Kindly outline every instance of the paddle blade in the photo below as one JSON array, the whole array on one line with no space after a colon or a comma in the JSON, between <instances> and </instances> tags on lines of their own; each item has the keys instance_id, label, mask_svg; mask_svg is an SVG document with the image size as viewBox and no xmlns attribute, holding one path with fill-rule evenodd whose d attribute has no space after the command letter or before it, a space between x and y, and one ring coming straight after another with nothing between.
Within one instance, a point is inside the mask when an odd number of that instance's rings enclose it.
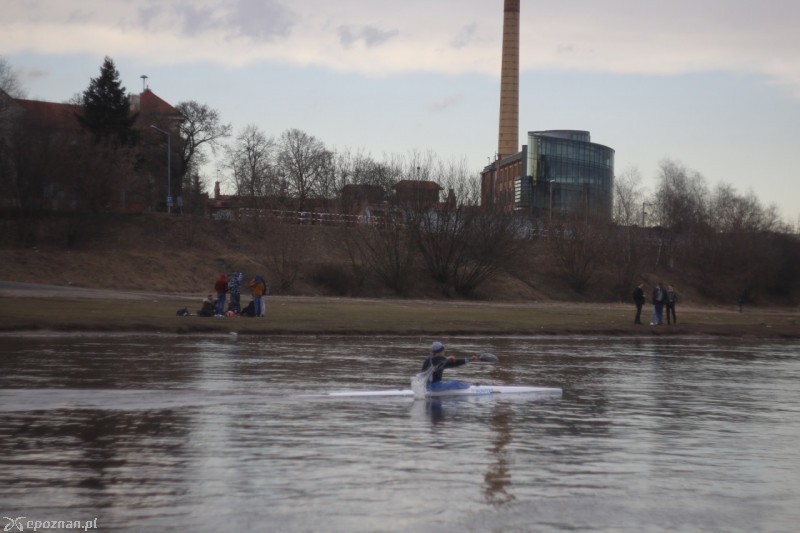
<instances>
[{"instance_id":1,"label":"paddle blade","mask_svg":"<svg viewBox=\"0 0 800 533\"><path fill-rule=\"evenodd\" d=\"M483 362L491 362L493 363L498 361L498 359L494 354L490 353L486 352L488 353L484 353L479 356L479 360Z\"/></svg>"}]
</instances>

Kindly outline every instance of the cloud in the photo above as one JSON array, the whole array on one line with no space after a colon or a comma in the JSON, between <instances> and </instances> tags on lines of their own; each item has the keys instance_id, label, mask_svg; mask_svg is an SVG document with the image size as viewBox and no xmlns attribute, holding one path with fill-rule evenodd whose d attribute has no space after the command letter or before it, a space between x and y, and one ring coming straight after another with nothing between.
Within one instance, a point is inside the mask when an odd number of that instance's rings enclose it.
<instances>
[{"instance_id":1,"label":"cloud","mask_svg":"<svg viewBox=\"0 0 800 533\"><path fill-rule=\"evenodd\" d=\"M182 26L182 30L185 35L191 36L198 35L213 28L219 24L215 18L213 10L205 8L198 8L193 5L185 5L180 8L180 14L183 21Z\"/></svg>"},{"instance_id":2,"label":"cloud","mask_svg":"<svg viewBox=\"0 0 800 533\"><path fill-rule=\"evenodd\" d=\"M18 73L21 80L28 82L34 82L47 77L51 74L47 70L36 68L20 68Z\"/></svg>"},{"instance_id":3,"label":"cloud","mask_svg":"<svg viewBox=\"0 0 800 533\"><path fill-rule=\"evenodd\" d=\"M471 23L461 29L455 39L453 40L452 45L457 49L464 48L468 46L474 41L477 34L478 28L477 23Z\"/></svg>"},{"instance_id":4,"label":"cloud","mask_svg":"<svg viewBox=\"0 0 800 533\"><path fill-rule=\"evenodd\" d=\"M168 31L175 27L180 27L180 34L186 37L201 39L206 34L216 32L225 33L230 40L242 37L254 41L270 42L277 38L287 36L295 25L295 18L292 12L277 0L237 0L233 2L205 1L201 2L184 0L167 3L151 1L140 5L137 11L138 22L142 27L151 31Z\"/></svg>"},{"instance_id":5,"label":"cloud","mask_svg":"<svg viewBox=\"0 0 800 533\"><path fill-rule=\"evenodd\" d=\"M164 6L160 3L155 3L144 6L137 9L137 17L139 22L143 27L148 28L158 19L160 14L164 12Z\"/></svg>"},{"instance_id":6,"label":"cloud","mask_svg":"<svg viewBox=\"0 0 800 533\"><path fill-rule=\"evenodd\" d=\"M574 44L568 44L564 43L556 46L556 52L559 54L567 54L571 53L575 51L575 47Z\"/></svg>"},{"instance_id":7,"label":"cloud","mask_svg":"<svg viewBox=\"0 0 800 533\"><path fill-rule=\"evenodd\" d=\"M232 9L224 21L241 35L261 41L269 42L279 37L286 37L295 25L295 14L279 2L272 0L239 0L234 3Z\"/></svg>"},{"instance_id":8,"label":"cloud","mask_svg":"<svg viewBox=\"0 0 800 533\"><path fill-rule=\"evenodd\" d=\"M463 95L451 95L433 103L428 106L428 111L433 112L442 112L459 105L463 99Z\"/></svg>"},{"instance_id":9,"label":"cloud","mask_svg":"<svg viewBox=\"0 0 800 533\"><path fill-rule=\"evenodd\" d=\"M416 72L499 74L499 57L502 35L502 2L465 1L455 10L451 3L410 0L401 3L355 0L306 0L297 3L284 0L87 0L37 0L33 2L7 2L0 25L0 48L6 54L24 50L40 53L98 53L140 55L145 62L210 62L233 68L257 62L318 66L368 75L392 75ZM668 3L633 0L609 0L605 2L580 2L582 9L575 9L576 2L523 3L521 15L521 69L526 70L548 69L665 76L697 72L727 72L763 76L765 80L791 88L800 98L800 37L795 21L800 19L800 4L794 0L771 0L768 5L745 0L674 0Z\"/></svg>"},{"instance_id":10,"label":"cloud","mask_svg":"<svg viewBox=\"0 0 800 533\"><path fill-rule=\"evenodd\" d=\"M337 30L339 41L345 48L349 48L359 41L363 41L365 47L370 48L379 46L391 40L400 33L396 30L382 30L373 26L364 26L360 27L346 26L339 26Z\"/></svg>"}]
</instances>

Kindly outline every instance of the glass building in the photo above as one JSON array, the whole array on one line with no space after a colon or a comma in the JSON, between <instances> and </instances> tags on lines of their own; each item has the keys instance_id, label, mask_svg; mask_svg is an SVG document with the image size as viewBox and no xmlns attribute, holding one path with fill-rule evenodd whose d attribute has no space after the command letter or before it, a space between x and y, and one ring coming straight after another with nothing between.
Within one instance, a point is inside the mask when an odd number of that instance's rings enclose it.
<instances>
[{"instance_id":1,"label":"glass building","mask_svg":"<svg viewBox=\"0 0 800 533\"><path fill-rule=\"evenodd\" d=\"M612 212L614 165L614 149L591 142L589 132L578 130L549 130L528 133L527 175L519 177L515 190L515 201L517 210L529 210L534 216L550 218L572 216L582 216L610 220Z\"/></svg>"}]
</instances>

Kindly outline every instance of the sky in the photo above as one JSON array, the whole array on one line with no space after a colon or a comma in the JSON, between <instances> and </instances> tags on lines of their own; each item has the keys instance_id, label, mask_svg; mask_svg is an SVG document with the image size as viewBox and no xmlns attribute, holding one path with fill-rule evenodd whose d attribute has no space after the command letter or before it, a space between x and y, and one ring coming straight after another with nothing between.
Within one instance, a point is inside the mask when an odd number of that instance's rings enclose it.
<instances>
[{"instance_id":1,"label":"sky","mask_svg":"<svg viewBox=\"0 0 800 533\"><path fill-rule=\"evenodd\" d=\"M322 141L329 149L362 152L375 158L433 152L441 161L465 161L476 176L497 151L503 0L336 0L0 0L0 54L16 70L29 98L63 103L86 89L107 55L113 59L128 92L139 93L144 84L171 104L192 100L211 106L237 132L251 124L274 138L295 127ZM765 206L776 205L787 222L800 226L800 167L795 163L800 145L800 3L795 0L604 0L521 0L520 103L520 145L527 143L527 131L574 129L590 131L592 141L615 149L615 174L638 172L647 191L655 190L660 162L668 159L704 176L710 189L721 183L733 186L740 194L754 193Z\"/></svg>"}]
</instances>

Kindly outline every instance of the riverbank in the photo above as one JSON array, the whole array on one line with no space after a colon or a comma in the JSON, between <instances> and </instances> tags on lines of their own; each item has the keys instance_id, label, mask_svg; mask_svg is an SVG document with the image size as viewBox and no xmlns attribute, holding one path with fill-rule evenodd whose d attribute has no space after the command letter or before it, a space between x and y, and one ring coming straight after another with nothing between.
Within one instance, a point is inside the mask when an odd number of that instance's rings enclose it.
<instances>
[{"instance_id":1,"label":"riverbank","mask_svg":"<svg viewBox=\"0 0 800 533\"><path fill-rule=\"evenodd\" d=\"M746 308L740 313L735 307L687 306L678 308L678 325L648 326L649 309L645 313L645 325L633 326L634 305L554 302L513 303L436 300L360 299L326 297L267 297L267 317L259 318L234 317L230 318L181 317L176 315L177 310L186 307L194 316L204 295L93 289L1 282L0 293L5 305L0 306L0 334L36 333L47 332L204 334L235 333L245 335L323 335L327 334L439 336L450 335L579 335L646 336L705 335L733 337L800 339L800 312L796 309Z\"/></svg>"}]
</instances>

